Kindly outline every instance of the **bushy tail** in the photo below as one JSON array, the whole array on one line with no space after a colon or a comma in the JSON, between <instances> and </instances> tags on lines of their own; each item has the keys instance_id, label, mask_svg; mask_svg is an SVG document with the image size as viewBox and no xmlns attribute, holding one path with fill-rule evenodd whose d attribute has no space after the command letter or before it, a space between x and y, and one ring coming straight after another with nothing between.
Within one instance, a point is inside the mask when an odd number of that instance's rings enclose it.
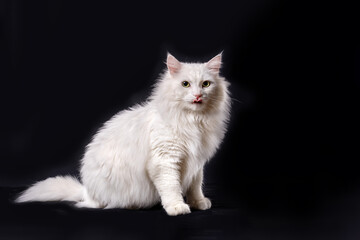
<instances>
[{"instance_id":1,"label":"bushy tail","mask_svg":"<svg viewBox=\"0 0 360 240\"><path fill-rule=\"evenodd\" d=\"M49 178L45 180L38 182L26 190L22 193L20 195L15 201L16 203L35 201L73 201L78 202L83 200L84 196L84 188L80 182L76 178L69 176L56 176L58 177Z\"/></svg>"}]
</instances>

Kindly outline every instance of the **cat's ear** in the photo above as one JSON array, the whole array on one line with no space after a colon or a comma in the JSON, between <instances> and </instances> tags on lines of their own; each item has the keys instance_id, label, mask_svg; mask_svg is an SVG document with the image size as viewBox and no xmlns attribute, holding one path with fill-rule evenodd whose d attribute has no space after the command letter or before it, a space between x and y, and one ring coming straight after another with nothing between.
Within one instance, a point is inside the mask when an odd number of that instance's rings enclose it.
<instances>
[{"instance_id":1,"label":"cat's ear","mask_svg":"<svg viewBox=\"0 0 360 240\"><path fill-rule=\"evenodd\" d=\"M211 60L206 63L207 68L213 73L215 74L219 74L220 69L222 64L222 51L221 53L212 58Z\"/></svg>"},{"instance_id":2,"label":"cat's ear","mask_svg":"<svg viewBox=\"0 0 360 240\"><path fill-rule=\"evenodd\" d=\"M167 59L167 63L166 61L167 67L171 75L173 75L177 73L177 71L178 73L181 67L181 63L173 56L169 53L168 52Z\"/></svg>"}]
</instances>

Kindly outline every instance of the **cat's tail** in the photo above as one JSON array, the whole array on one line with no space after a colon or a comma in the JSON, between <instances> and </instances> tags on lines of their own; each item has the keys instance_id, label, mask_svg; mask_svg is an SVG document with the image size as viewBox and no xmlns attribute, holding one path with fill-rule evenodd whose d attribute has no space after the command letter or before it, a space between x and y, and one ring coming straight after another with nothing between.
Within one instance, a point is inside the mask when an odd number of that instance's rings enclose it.
<instances>
[{"instance_id":1,"label":"cat's tail","mask_svg":"<svg viewBox=\"0 0 360 240\"><path fill-rule=\"evenodd\" d=\"M83 186L76 178L69 176L56 176L58 177L53 177L36 183L32 186L23 192L18 197L15 201L17 203L37 201L70 201L79 202L84 199L84 192L85 190Z\"/></svg>"}]
</instances>

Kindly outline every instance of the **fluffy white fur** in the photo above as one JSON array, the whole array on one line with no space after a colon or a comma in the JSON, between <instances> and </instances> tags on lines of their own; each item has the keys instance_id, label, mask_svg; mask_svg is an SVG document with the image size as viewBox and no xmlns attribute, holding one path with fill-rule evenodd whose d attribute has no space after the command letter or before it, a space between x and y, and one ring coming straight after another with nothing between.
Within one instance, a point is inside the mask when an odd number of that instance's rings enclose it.
<instances>
[{"instance_id":1,"label":"fluffy white fur","mask_svg":"<svg viewBox=\"0 0 360 240\"><path fill-rule=\"evenodd\" d=\"M81 183L74 178L68 176L51 178L38 182L24 192L18 197L17 202L38 201L75 201L77 207L100 208L147 208L161 202L168 215L176 215L190 213L190 207L203 210L211 208L211 201L202 193L203 171L204 165L214 154L218 148L225 134L230 108L230 99L228 93L228 82L218 74L221 64L221 53L206 63L181 63L176 58L169 54L167 58L167 70L158 81L151 96L146 103L118 113L103 126L93 138L92 142L88 145L82 161L81 174ZM210 81L210 86L205 87L201 84L205 81ZM189 87L182 86L184 81L190 83ZM201 99L201 103L194 103L195 99ZM183 202L186 195L187 203Z\"/></svg>"}]
</instances>

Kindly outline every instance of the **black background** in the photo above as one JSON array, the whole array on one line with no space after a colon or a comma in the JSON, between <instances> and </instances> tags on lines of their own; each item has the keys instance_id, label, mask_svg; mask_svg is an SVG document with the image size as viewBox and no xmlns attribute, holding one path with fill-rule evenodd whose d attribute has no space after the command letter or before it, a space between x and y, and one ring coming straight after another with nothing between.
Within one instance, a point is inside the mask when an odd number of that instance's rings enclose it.
<instances>
[{"instance_id":1,"label":"black background","mask_svg":"<svg viewBox=\"0 0 360 240\"><path fill-rule=\"evenodd\" d=\"M360 235L360 178L356 164L359 159L360 51L357 35L358 29L352 6L338 2L254 0L230 1L125 2L85 1L15 1L0 1L0 22L1 136L0 141L1 233L7 240L19 237L41 239L116 238L135 239L151 238L288 239L358 239ZM206 61L224 49L222 74L231 82L233 102L231 120L226 138L219 151L206 168L205 191L213 201L214 207L210 210L176 218L169 218L159 206L150 210L131 211L123 210L100 211L78 210L64 204L36 204L15 205L10 202L18 192L35 181L61 174L78 175L79 161L86 145L99 127L115 113L147 98L158 75L165 67L164 62L168 51L182 61Z\"/></svg>"}]
</instances>

